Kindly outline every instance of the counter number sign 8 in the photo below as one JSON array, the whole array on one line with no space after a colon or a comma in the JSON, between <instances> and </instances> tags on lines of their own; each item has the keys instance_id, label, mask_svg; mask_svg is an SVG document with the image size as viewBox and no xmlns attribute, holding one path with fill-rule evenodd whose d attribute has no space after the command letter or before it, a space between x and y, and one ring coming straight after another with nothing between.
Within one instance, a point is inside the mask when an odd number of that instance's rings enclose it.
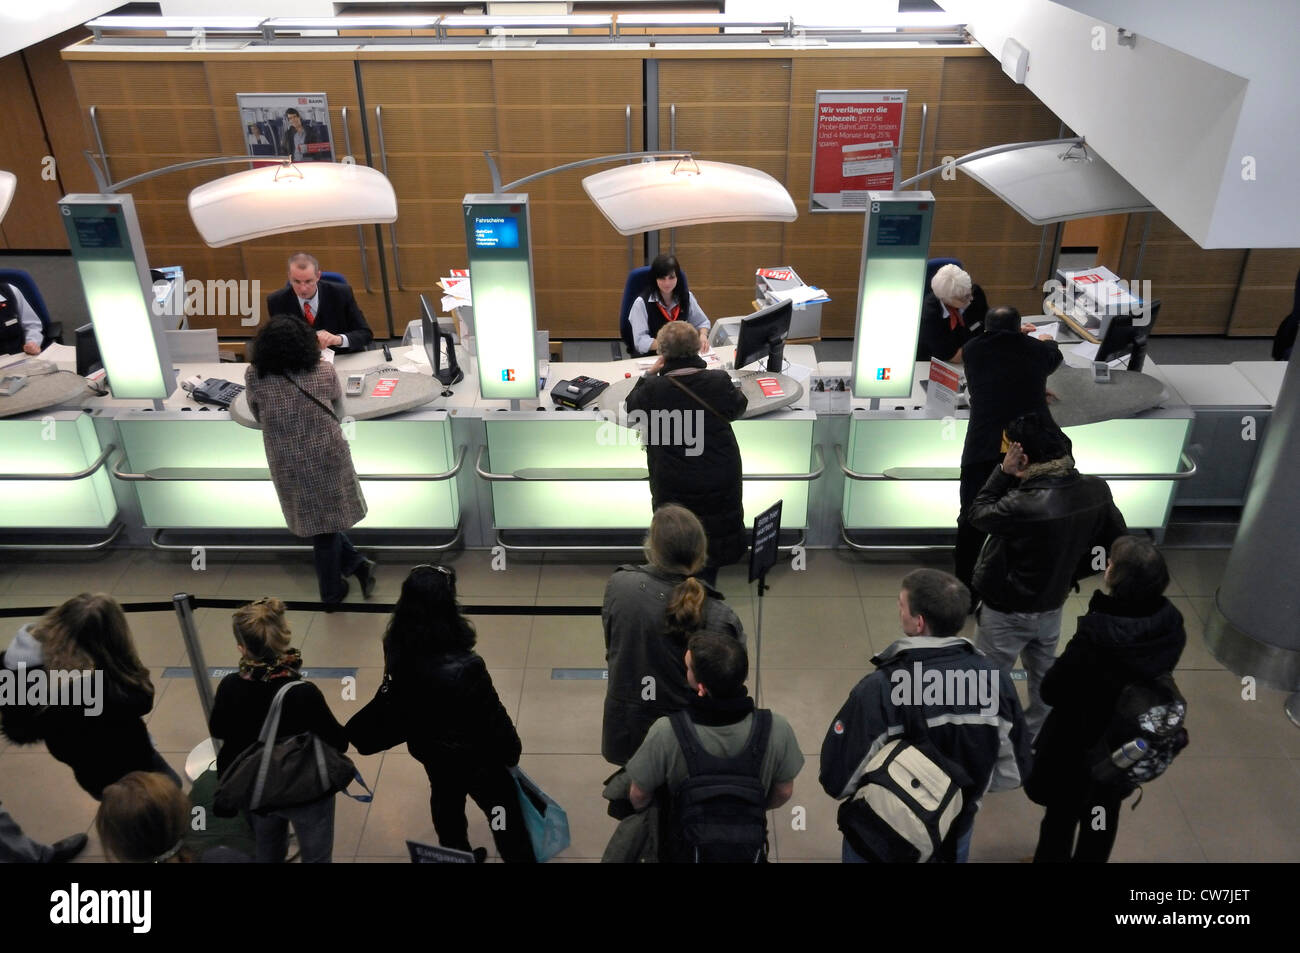
<instances>
[{"instance_id":1,"label":"counter number sign 8","mask_svg":"<svg viewBox=\"0 0 1300 953\"><path fill-rule=\"evenodd\" d=\"M880 202L873 202L871 208L871 213L876 214L880 212Z\"/></svg>"}]
</instances>

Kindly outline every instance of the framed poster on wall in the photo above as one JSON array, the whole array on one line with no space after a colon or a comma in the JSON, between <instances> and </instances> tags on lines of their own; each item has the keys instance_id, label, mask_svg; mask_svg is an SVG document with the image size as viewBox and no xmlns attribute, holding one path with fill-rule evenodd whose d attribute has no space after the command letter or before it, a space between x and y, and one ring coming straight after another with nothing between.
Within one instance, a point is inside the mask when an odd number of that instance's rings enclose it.
<instances>
[{"instance_id":1,"label":"framed poster on wall","mask_svg":"<svg viewBox=\"0 0 1300 953\"><path fill-rule=\"evenodd\" d=\"M899 178L903 126L907 90L819 90L816 94L810 199L810 212L861 212L866 209L868 191L893 191Z\"/></svg>"},{"instance_id":2,"label":"framed poster on wall","mask_svg":"<svg viewBox=\"0 0 1300 953\"><path fill-rule=\"evenodd\" d=\"M330 117L326 93L246 93L236 94L248 155L289 157L296 161L335 162Z\"/></svg>"}]
</instances>

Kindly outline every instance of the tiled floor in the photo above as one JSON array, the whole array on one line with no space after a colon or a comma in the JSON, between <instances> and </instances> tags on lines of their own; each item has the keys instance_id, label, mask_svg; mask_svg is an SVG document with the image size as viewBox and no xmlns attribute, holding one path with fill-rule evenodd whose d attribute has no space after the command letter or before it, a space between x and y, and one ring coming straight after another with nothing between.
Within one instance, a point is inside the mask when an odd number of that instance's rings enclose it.
<instances>
[{"instance_id":1,"label":"tiled floor","mask_svg":"<svg viewBox=\"0 0 1300 953\"><path fill-rule=\"evenodd\" d=\"M1177 678L1189 702L1191 746L1160 781L1149 786L1137 811L1125 811L1114 855L1116 861L1298 861L1300 851L1300 732L1284 718L1281 693L1260 689L1256 700L1243 700L1241 680L1218 666L1202 643L1203 626L1227 557L1225 551L1169 551L1172 580L1169 594L1186 619L1189 641ZM807 760L790 804L772 815L773 855L781 861L836 861L840 848L833 803L816 782L823 731L872 657L898 636L896 599L900 577L918 565L946 566L944 557L864 557L814 550L803 573L777 568L762 603L762 702L789 718ZM567 809L573 838L562 860L598 860L613 828L600 795L601 782L613 769L598 756L604 682L552 679L552 668L603 668L603 641L598 616L478 614L479 649L523 740L525 769ZM314 574L307 559L215 556L202 573L191 570L189 559L148 551L121 551L102 556L55 560L0 557L0 606L42 608L84 589L109 591L124 602L167 601L178 590L225 598L315 598ZM335 861L403 862L406 839L435 843L423 769L402 749L355 760L377 793L372 805L339 800ZM597 605L614 562L564 557L514 558L506 572L492 572L488 553L467 551L447 558L457 569L462 602L468 606ZM0 800L32 836L48 842L91 827L96 804L77 787L70 771L37 746L19 748L0 739ZM308 665L358 668L355 697L339 684L320 684L336 715L345 720L372 696L382 671L380 639L387 615L354 612L330 615L293 611L289 620ZM149 727L164 755L180 770L188 751L206 736L194 683L188 678L162 678L163 667L188 664L172 612L132 613L133 638L159 689ZM1017 861L1032 855L1041 811L1017 791L987 796L975 828L972 860ZM236 655L227 609L204 608L195 614L207 665L233 665ZM757 649L758 600L740 567L731 567L719 581L750 635L751 658ZM391 601L399 591L403 568L391 561L381 565L377 599ZM492 848L486 820L470 805L471 840ZM1092 587L1067 605L1064 645ZM85 860L103 860L93 835ZM0 622L6 634L31 616Z\"/></svg>"}]
</instances>

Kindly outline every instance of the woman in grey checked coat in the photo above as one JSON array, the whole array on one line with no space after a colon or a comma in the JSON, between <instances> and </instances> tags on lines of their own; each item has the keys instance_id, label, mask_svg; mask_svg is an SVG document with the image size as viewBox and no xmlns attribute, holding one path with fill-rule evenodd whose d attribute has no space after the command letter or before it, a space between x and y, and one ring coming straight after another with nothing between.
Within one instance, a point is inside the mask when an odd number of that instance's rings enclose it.
<instances>
[{"instance_id":1,"label":"woman in grey checked coat","mask_svg":"<svg viewBox=\"0 0 1300 953\"><path fill-rule=\"evenodd\" d=\"M332 364L321 360L316 335L304 321L295 316L272 317L256 338L252 363L246 374L247 398L251 412L261 426L272 479L288 527L295 535L312 540L321 598L327 612L338 606L350 591L345 576L355 575L367 599L374 590L373 562L357 553L344 531L363 519L367 509L334 405L341 397L340 383Z\"/></svg>"}]
</instances>

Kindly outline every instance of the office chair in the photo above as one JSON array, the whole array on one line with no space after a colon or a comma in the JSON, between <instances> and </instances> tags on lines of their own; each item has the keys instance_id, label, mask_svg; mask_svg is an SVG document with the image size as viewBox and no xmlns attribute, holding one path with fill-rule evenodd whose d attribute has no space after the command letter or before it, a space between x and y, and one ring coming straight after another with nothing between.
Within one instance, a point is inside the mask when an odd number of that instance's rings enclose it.
<instances>
[{"instance_id":1,"label":"office chair","mask_svg":"<svg viewBox=\"0 0 1300 953\"><path fill-rule=\"evenodd\" d=\"M621 304L619 324L620 335L630 357L638 357L645 356L635 350L629 315L634 300L643 294L650 280L650 266L640 266L629 273L626 281ZM689 293L689 286L685 270L680 268L680 281L678 289L679 300L683 300Z\"/></svg>"},{"instance_id":2,"label":"office chair","mask_svg":"<svg viewBox=\"0 0 1300 953\"><path fill-rule=\"evenodd\" d=\"M43 330L42 349L53 343L61 343L62 331L62 323L51 321L48 309L40 292L32 276L24 270L0 268L0 282L14 287L22 294L40 318Z\"/></svg>"},{"instance_id":3,"label":"office chair","mask_svg":"<svg viewBox=\"0 0 1300 953\"><path fill-rule=\"evenodd\" d=\"M332 271L326 271L322 270L320 274L320 279L335 282L341 284L348 285L349 283L345 277L340 273Z\"/></svg>"}]
</instances>

